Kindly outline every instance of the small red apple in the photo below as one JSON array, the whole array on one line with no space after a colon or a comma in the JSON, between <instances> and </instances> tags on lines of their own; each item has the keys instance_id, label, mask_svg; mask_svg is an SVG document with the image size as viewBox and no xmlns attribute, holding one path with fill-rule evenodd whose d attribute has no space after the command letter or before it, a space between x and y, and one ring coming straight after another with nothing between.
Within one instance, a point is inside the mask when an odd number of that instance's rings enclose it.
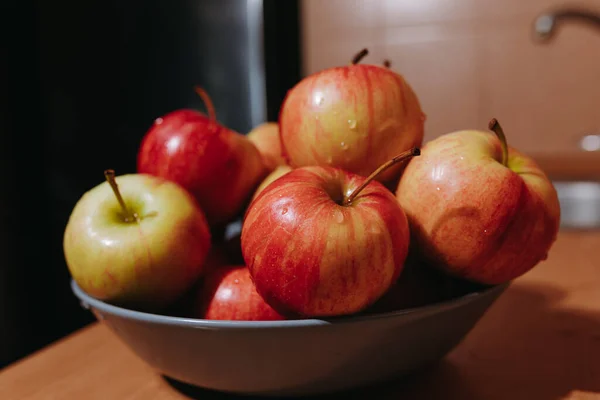
<instances>
[{"instance_id":1,"label":"small red apple","mask_svg":"<svg viewBox=\"0 0 600 400\"><path fill-rule=\"evenodd\" d=\"M279 119L282 151L289 165L295 168L305 166L334 166L366 177L377 167L401 152L422 144L425 117L415 92L401 75L383 66L358 64L359 60L368 53L366 49L357 55L350 65L334 67L307 76L294 86L287 94L282 104ZM378 181L396 183L403 167L399 165L389 169L377 177Z\"/></svg>"},{"instance_id":2,"label":"small red apple","mask_svg":"<svg viewBox=\"0 0 600 400\"><path fill-rule=\"evenodd\" d=\"M483 284L501 284L517 278L545 259L557 236L560 217L560 207L556 191L550 180L531 158L508 146L500 125L493 118L489 127L496 132L496 136L484 131L466 130L445 134L429 142L424 146L421 157L408 164L399 183L396 194L409 219L414 247L423 260L453 275Z\"/></svg>"},{"instance_id":3,"label":"small red apple","mask_svg":"<svg viewBox=\"0 0 600 400\"><path fill-rule=\"evenodd\" d=\"M281 320L286 319L268 305L256 291L248 269L242 265L227 265L214 270L205 276L197 294L197 301L192 317L215 320L241 320L246 321Z\"/></svg>"},{"instance_id":4,"label":"small red apple","mask_svg":"<svg viewBox=\"0 0 600 400\"><path fill-rule=\"evenodd\" d=\"M289 172L266 187L249 206L243 222L241 239L242 253L257 290L267 303L284 315L291 314L311 317L347 315L361 311L381 297L396 280L403 268L409 245L409 229L406 217L393 194L379 182L372 180L381 172L398 162L419 153L416 148L404 153L382 166L367 178L333 167L302 167Z\"/></svg>"},{"instance_id":5,"label":"small red apple","mask_svg":"<svg viewBox=\"0 0 600 400\"><path fill-rule=\"evenodd\" d=\"M224 127L216 121L210 100L201 88L196 88L206 101L209 112L209 116L193 110L179 110L171 112L156 120L143 139L138 153L137 166L138 172L162 177L176 182L192 193L204 211L210 226L219 226L228 222L241 213L256 187L267 172L260 154L254 145L243 135Z\"/></svg>"},{"instance_id":6,"label":"small red apple","mask_svg":"<svg viewBox=\"0 0 600 400\"><path fill-rule=\"evenodd\" d=\"M280 165L285 165L286 162L282 155L280 138L279 135L279 124L272 122L267 122L257 126L248 133L247 137L256 147L263 158L263 162L270 172Z\"/></svg>"}]
</instances>

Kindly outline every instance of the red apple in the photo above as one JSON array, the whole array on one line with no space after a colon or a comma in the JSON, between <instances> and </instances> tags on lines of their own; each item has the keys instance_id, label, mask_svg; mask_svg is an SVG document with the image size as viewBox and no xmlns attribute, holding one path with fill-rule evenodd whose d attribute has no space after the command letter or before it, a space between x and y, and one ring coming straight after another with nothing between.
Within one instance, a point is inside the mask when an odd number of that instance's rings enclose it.
<instances>
[{"instance_id":1,"label":"red apple","mask_svg":"<svg viewBox=\"0 0 600 400\"><path fill-rule=\"evenodd\" d=\"M397 157L378 169L368 178L333 167L302 167L289 172L266 187L249 206L243 222L241 239L242 253L258 291L267 303L284 315L291 314L311 317L347 315L361 311L381 297L401 273L409 246L409 229L406 217L393 194L380 183L372 180L376 175L403 159L418 154L418 149L413 149Z\"/></svg>"},{"instance_id":2,"label":"red apple","mask_svg":"<svg viewBox=\"0 0 600 400\"><path fill-rule=\"evenodd\" d=\"M281 148L281 144L279 134L279 124L272 122L267 122L257 126L248 133L247 137L256 147L263 158L263 162L269 171L273 170L278 166L287 164L282 155Z\"/></svg>"},{"instance_id":3,"label":"red apple","mask_svg":"<svg viewBox=\"0 0 600 400\"><path fill-rule=\"evenodd\" d=\"M398 185L397 196L409 219L415 248L425 261L453 275L484 284L500 284L521 276L547 257L559 229L560 209L556 191L550 180L532 159L507 145L500 127L494 118L489 127L497 132L497 137L485 131L465 130L446 134L426 143L421 156L409 163Z\"/></svg>"},{"instance_id":4,"label":"red apple","mask_svg":"<svg viewBox=\"0 0 600 400\"><path fill-rule=\"evenodd\" d=\"M243 135L224 127L215 120L211 104L207 103L210 117L193 110L177 110L157 119L144 137L138 154L137 165L138 172L162 177L176 182L192 193L204 211L210 226L225 224L241 213L256 187L267 173L260 154L254 145Z\"/></svg>"},{"instance_id":5,"label":"red apple","mask_svg":"<svg viewBox=\"0 0 600 400\"><path fill-rule=\"evenodd\" d=\"M192 317L215 320L241 320L246 321L281 320L286 319L268 305L258 293L255 288L248 270L244 265L227 265L214 270L205 277L199 288L196 306Z\"/></svg>"},{"instance_id":6,"label":"red apple","mask_svg":"<svg viewBox=\"0 0 600 400\"><path fill-rule=\"evenodd\" d=\"M323 70L305 77L288 92L281 107L279 120L282 151L289 165L295 168L305 166L334 166L366 177L376 168L397 154L412 147L422 145L425 116L416 95L410 86L400 74L382 66L357 64L360 58L367 54L365 50L355 57L352 64ZM385 183L396 182L403 168L399 165L380 174L377 179Z\"/></svg>"}]
</instances>

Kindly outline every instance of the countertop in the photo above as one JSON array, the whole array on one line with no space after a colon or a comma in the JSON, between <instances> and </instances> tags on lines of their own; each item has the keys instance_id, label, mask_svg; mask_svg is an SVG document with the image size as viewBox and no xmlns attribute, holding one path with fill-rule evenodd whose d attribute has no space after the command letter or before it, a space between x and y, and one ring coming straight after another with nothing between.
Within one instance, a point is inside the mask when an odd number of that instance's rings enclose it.
<instances>
[{"instance_id":1,"label":"countertop","mask_svg":"<svg viewBox=\"0 0 600 400\"><path fill-rule=\"evenodd\" d=\"M366 388L354 392L352 397L386 399L421 399L468 400L472 399L501 400L600 399L600 232L564 232L560 234L547 260L525 275L516 280L491 308L470 333L441 363L422 373L381 386ZM0 400L37 399L125 399L233 399L233 396L173 385L145 365L102 324L95 323L0 371ZM345 393L339 398L347 398L349 394Z\"/></svg>"}]
</instances>

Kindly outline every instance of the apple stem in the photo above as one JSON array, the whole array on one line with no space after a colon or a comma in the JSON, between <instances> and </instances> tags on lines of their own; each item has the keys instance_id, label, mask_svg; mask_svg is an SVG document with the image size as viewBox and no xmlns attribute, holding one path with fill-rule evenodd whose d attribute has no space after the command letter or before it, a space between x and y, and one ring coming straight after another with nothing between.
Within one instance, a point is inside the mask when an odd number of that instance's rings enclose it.
<instances>
[{"instance_id":1,"label":"apple stem","mask_svg":"<svg viewBox=\"0 0 600 400\"><path fill-rule=\"evenodd\" d=\"M399 154L379 167L365 179L365 181L348 196L343 205L349 206L359 193L372 181L382 172L386 170L394 165L407 159L415 156L419 156L421 153L420 148L415 147L404 152Z\"/></svg>"},{"instance_id":2,"label":"apple stem","mask_svg":"<svg viewBox=\"0 0 600 400\"><path fill-rule=\"evenodd\" d=\"M133 213L129 211L124 201L118 188L115 177L115 171L111 169L104 171L105 177L112 189L120 205L124 212L125 222L130 222L135 221L139 222L139 219L136 213Z\"/></svg>"},{"instance_id":3,"label":"apple stem","mask_svg":"<svg viewBox=\"0 0 600 400\"><path fill-rule=\"evenodd\" d=\"M391 66L391 61L387 59L386 58L383 62L383 65L384 67L389 69Z\"/></svg>"},{"instance_id":4,"label":"apple stem","mask_svg":"<svg viewBox=\"0 0 600 400\"><path fill-rule=\"evenodd\" d=\"M201 98L207 110L208 115L211 120L216 121L216 115L214 106L210 97L206 91L201 87L199 86L195 86L195 91Z\"/></svg>"},{"instance_id":5,"label":"apple stem","mask_svg":"<svg viewBox=\"0 0 600 400\"><path fill-rule=\"evenodd\" d=\"M508 149L507 140L503 130L501 126L496 118L492 118L488 125L489 129L493 131L496 135L500 141L501 145L502 153L502 164L507 167L508 163Z\"/></svg>"},{"instance_id":6,"label":"apple stem","mask_svg":"<svg viewBox=\"0 0 600 400\"><path fill-rule=\"evenodd\" d=\"M364 48L353 57L351 61L351 64L354 65L358 63L367 55L368 55L368 49L366 48Z\"/></svg>"}]
</instances>

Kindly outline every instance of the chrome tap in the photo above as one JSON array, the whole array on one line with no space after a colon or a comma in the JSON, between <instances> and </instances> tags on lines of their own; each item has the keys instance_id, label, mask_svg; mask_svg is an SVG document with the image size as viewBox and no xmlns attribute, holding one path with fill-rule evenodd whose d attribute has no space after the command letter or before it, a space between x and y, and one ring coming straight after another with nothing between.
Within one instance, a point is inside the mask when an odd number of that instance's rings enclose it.
<instances>
[{"instance_id":1,"label":"chrome tap","mask_svg":"<svg viewBox=\"0 0 600 400\"><path fill-rule=\"evenodd\" d=\"M533 33L534 40L541 42L549 42L555 35L559 26L567 22L581 22L586 24L595 29L600 33L600 14L589 9L578 7L564 7L553 10L547 11L540 15L534 20L533 29Z\"/></svg>"}]
</instances>

